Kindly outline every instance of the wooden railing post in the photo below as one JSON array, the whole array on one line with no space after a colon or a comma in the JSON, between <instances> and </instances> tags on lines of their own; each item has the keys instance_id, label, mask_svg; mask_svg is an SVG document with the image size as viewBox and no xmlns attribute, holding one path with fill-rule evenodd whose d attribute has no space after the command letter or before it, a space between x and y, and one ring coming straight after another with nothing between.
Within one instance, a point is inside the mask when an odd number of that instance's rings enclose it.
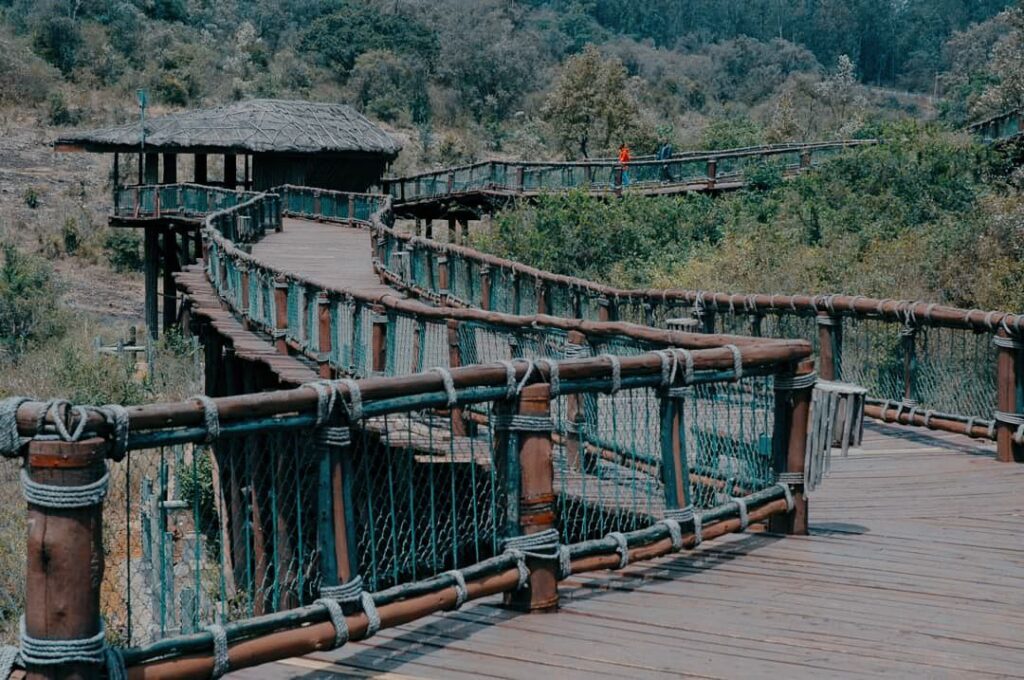
<instances>
[{"instance_id":1,"label":"wooden railing post","mask_svg":"<svg viewBox=\"0 0 1024 680\"><path fill-rule=\"evenodd\" d=\"M456 219L450 217L448 220L447 243L455 243L457 238Z\"/></svg>"},{"instance_id":2,"label":"wooden railing post","mask_svg":"<svg viewBox=\"0 0 1024 680\"><path fill-rule=\"evenodd\" d=\"M442 298L448 294L449 290L449 264L448 257L444 255L440 255L437 260L438 264L438 293Z\"/></svg>"},{"instance_id":3,"label":"wooden railing post","mask_svg":"<svg viewBox=\"0 0 1024 680\"><path fill-rule=\"evenodd\" d=\"M818 371L820 379L832 381L841 380L842 334L842 320L840 316L827 313L819 313L816 318L819 338L819 362Z\"/></svg>"},{"instance_id":4,"label":"wooden railing post","mask_svg":"<svg viewBox=\"0 0 1024 680\"><path fill-rule=\"evenodd\" d=\"M770 519L770 531L795 535L806 535L808 531L808 505L803 483L806 442L814 381L813 360L808 360L801 363L794 371L776 375L773 441L773 458L780 482L790 485L794 502L793 510L785 515L776 515Z\"/></svg>"},{"instance_id":5,"label":"wooden railing post","mask_svg":"<svg viewBox=\"0 0 1024 680\"><path fill-rule=\"evenodd\" d=\"M447 338L449 354L449 367L453 369L462 366L462 362L461 349L459 339L459 322L454 320L447 321ZM452 433L455 436L466 436L468 431L463 409L457 406L453 406L450 410Z\"/></svg>"},{"instance_id":6,"label":"wooden railing post","mask_svg":"<svg viewBox=\"0 0 1024 680\"><path fill-rule=\"evenodd\" d=\"M429 240L433 240L433 220L430 218L426 218L425 223L425 238Z\"/></svg>"},{"instance_id":7,"label":"wooden railing post","mask_svg":"<svg viewBox=\"0 0 1024 680\"><path fill-rule=\"evenodd\" d=\"M613 302L607 296L601 296L598 301L598 321L603 322L609 322L615 318Z\"/></svg>"},{"instance_id":8,"label":"wooden railing post","mask_svg":"<svg viewBox=\"0 0 1024 680\"><path fill-rule=\"evenodd\" d=\"M104 574L103 517L103 502L82 507L57 508L36 504L29 499L27 521L27 571L25 587L25 634L40 641L85 640L100 634L103 624L100 606L100 592ZM107 442L99 437L73 442L54 440L34 440L28 443L25 470L30 482L57 487L82 487L99 481L106 473ZM92 663L35 664L31 658L25 658L28 678L97 678L103 665Z\"/></svg>"},{"instance_id":9,"label":"wooden railing post","mask_svg":"<svg viewBox=\"0 0 1024 680\"><path fill-rule=\"evenodd\" d=\"M1016 436L1020 422L1024 422L1024 361L1022 361L1021 352L1024 346L1020 338L1008 334L1004 329L1000 329L994 340L998 351L997 366L997 409L996 414L997 460L1001 462L1013 462L1024 463L1024 440Z\"/></svg>"},{"instance_id":10,"label":"wooden railing post","mask_svg":"<svg viewBox=\"0 0 1024 680\"><path fill-rule=\"evenodd\" d=\"M520 165L516 167L515 174L516 183L515 188L517 191L522 192L524 189L524 181L525 171L524 166Z\"/></svg>"},{"instance_id":11,"label":"wooden railing post","mask_svg":"<svg viewBox=\"0 0 1024 680\"><path fill-rule=\"evenodd\" d=\"M348 221L350 225L354 223L355 219L355 196L350 194L348 197L347 206L347 213Z\"/></svg>"},{"instance_id":12,"label":"wooden railing post","mask_svg":"<svg viewBox=\"0 0 1024 680\"><path fill-rule=\"evenodd\" d=\"M535 292L536 302L536 313L545 315L550 314L549 303L549 285L542 278L536 278L534 282L536 293Z\"/></svg>"},{"instance_id":13,"label":"wooden railing post","mask_svg":"<svg viewBox=\"0 0 1024 680\"><path fill-rule=\"evenodd\" d=\"M914 407L918 404L916 388L916 377L918 365L916 350L917 326L908 322L901 329L901 341L903 349L903 385L904 389L903 402L906 406Z\"/></svg>"},{"instance_id":14,"label":"wooden railing post","mask_svg":"<svg viewBox=\"0 0 1024 680\"><path fill-rule=\"evenodd\" d=\"M244 261L240 260L235 264L239 270L240 284L240 313L242 317L243 326L247 329L251 329L252 325L251 322L250 295L250 288L249 265Z\"/></svg>"},{"instance_id":15,"label":"wooden railing post","mask_svg":"<svg viewBox=\"0 0 1024 680\"><path fill-rule=\"evenodd\" d=\"M278 276L274 281L275 328L273 334L275 345L275 349L282 354L288 354L287 338L288 322L288 280L283 276Z\"/></svg>"},{"instance_id":16,"label":"wooden railing post","mask_svg":"<svg viewBox=\"0 0 1024 680\"><path fill-rule=\"evenodd\" d=\"M353 474L351 453L352 423L344 422L337 416L333 416L329 425L319 428L315 434L317 444L322 448L320 460L318 495L318 517L323 585L328 587L340 585L352 580L358 573L357 533L353 503Z\"/></svg>"},{"instance_id":17,"label":"wooden railing post","mask_svg":"<svg viewBox=\"0 0 1024 680\"><path fill-rule=\"evenodd\" d=\"M322 201L320 192L314 189L312 198L313 202L312 209L312 215L309 216L317 221L322 221L323 216L322 213Z\"/></svg>"},{"instance_id":18,"label":"wooden railing post","mask_svg":"<svg viewBox=\"0 0 1024 680\"><path fill-rule=\"evenodd\" d=\"M480 268L481 305L481 309L486 311L491 310L491 273L489 265L483 264Z\"/></svg>"},{"instance_id":19,"label":"wooden railing post","mask_svg":"<svg viewBox=\"0 0 1024 680\"><path fill-rule=\"evenodd\" d=\"M566 409L565 424L565 439L564 443L567 467L571 470L580 470L584 468L581 447L580 430L586 427L586 418L584 406L584 400L588 397L580 393L565 394ZM585 335L578 331L570 331L566 338L565 354L566 358L576 358L585 354L588 340Z\"/></svg>"},{"instance_id":20,"label":"wooden railing post","mask_svg":"<svg viewBox=\"0 0 1024 680\"><path fill-rule=\"evenodd\" d=\"M319 376L324 379L330 379L332 375L332 368L330 362L332 347L331 318L330 309L331 299L325 291L319 291L316 298L318 327L318 354L317 359L319 370Z\"/></svg>"},{"instance_id":21,"label":"wooden railing post","mask_svg":"<svg viewBox=\"0 0 1024 680\"><path fill-rule=\"evenodd\" d=\"M689 468L687 460L685 430L683 418L685 403L683 392L686 388L668 387L660 397L662 475L664 487L666 511L678 510L691 505L691 493L689 481Z\"/></svg>"},{"instance_id":22,"label":"wooden railing post","mask_svg":"<svg viewBox=\"0 0 1024 680\"><path fill-rule=\"evenodd\" d=\"M717 158L712 158L707 161L707 168L706 172L707 176L707 185L708 189L712 189L716 186L717 178Z\"/></svg>"},{"instance_id":23,"label":"wooden railing post","mask_svg":"<svg viewBox=\"0 0 1024 680\"><path fill-rule=\"evenodd\" d=\"M524 388L517 400L502 404L494 417L499 447L508 456L506 469L507 475L509 529L507 536L527 536L554 529L555 525L555 504L551 425L550 390L548 384L534 384ZM558 607L557 572L557 560L526 556L526 564L530 571L528 586L505 594L505 605L523 611L550 611Z\"/></svg>"},{"instance_id":24,"label":"wooden railing post","mask_svg":"<svg viewBox=\"0 0 1024 680\"><path fill-rule=\"evenodd\" d=\"M379 306L374 306L371 317L372 321L371 342L371 369L374 374L385 374L387 367L387 343L388 319L385 309Z\"/></svg>"},{"instance_id":25,"label":"wooden railing post","mask_svg":"<svg viewBox=\"0 0 1024 680\"><path fill-rule=\"evenodd\" d=\"M812 163L812 155L810 150L801 151L799 164L801 169L804 169L810 167Z\"/></svg>"}]
</instances>

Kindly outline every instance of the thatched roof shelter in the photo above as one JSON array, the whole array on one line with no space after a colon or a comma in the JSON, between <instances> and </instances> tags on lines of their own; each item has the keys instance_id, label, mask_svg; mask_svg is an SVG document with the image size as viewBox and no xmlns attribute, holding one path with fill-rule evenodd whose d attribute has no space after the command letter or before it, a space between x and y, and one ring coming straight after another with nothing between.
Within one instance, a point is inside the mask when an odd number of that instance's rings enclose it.
<instances>
[{"instance_id":1,"label":"thatched roof shelter","mask_svg":"<svg viewBox=\"0 0 1024 680\"><path fill-rule=\"evenodd\" d=\"M205 153L378 154L394 159L401 147L393 138L351 107L340 104L285 100L253 99L217 107L161 116L146 120L145 144L147 152ZM138 152L141 139L140 122L136 121L128 124L73 133L61 137L54 143L63 150L78 149L95 152Z\"/></svg>"},{"instance_id":2,"label":"thatched roof shelter","mask_svg":"<svg viewBox=\"0 0 1024 680\"><path fill-rule=\"evenodd\" d=\"M396 140L351 107L342 104L284 100L254 99L212 108L165 115L145 120L144 146L141 122L72 133L58 138L54 144L57 151L82 151L115 154L115 177L118 173L118 154L140 154L139 182L148 184L177 182L177 155L195 154L193 182L263 190L284 184L291 184L349 191L364 191L378 182L402 147ZM210 181L207 174L207 154L224 154L224 171L221 181ZM235 156L245 156L245 170L240 182L236 170ZM158 167L162 155L163 175L161 179Z\"/></svg>"}]
</instances>

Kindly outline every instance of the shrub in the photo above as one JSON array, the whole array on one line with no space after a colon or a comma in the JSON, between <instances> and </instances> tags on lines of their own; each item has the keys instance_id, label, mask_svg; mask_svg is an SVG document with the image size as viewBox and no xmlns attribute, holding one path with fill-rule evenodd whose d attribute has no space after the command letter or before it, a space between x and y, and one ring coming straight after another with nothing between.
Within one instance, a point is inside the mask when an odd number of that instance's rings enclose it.
<instances>
[{"instance_id":1,"label":"shrub","mask_svg":"<svg viewBox=\"0 0 1024 680\"><path fill-rule=\"evenodd\" d=\"M62 334L65 329L65 313L59 304L63 287L44 260L21 252L12 245L8 244L0 248L4 259L0 263L0 349L12 356L16 356L31 346Z\"/></svg>"},{"instance_id":2,"label":"shrub","mask_svg":"<svg viewBox=\"0 0 1024 680\"><path fill-rule=\"evenodd\" d=\"M131 230L115 229L107 236L104 245L107 255L108 261L113 269L119 273L142 271L144 263L141 251L141 238Z\"/></svg>"},{"instance_id":3,"label":"shrub","mask_svg":"<svg viewBox=\"0 0 1024 680\"><path fill-rule=\"evenodd\" d=\"M55 66L65 75L69 75L78 63L78 51L82 43L82 37L77 23L69 17L58 15L54 15L41 20L35 30L33 37L33 47L37 53L47 61Z\"/></svg>"},{"instance_id":4,"label":"shrub","mask_svg":"<svg viewBox=\"0 0 1024 680\"><path fill-rule=\"evenodd\" d=\"M40 195L38 190L34 187L28 187L23 193L22 197L27 207L33 210L40 206Z\"/></svg>"}]
</instances>

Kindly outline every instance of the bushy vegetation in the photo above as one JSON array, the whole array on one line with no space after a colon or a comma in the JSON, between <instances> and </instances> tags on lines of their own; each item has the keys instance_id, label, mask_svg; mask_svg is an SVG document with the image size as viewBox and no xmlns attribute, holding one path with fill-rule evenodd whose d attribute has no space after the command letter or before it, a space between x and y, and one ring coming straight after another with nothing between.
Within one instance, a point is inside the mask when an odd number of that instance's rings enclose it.
<instances>
[{"instance_id":1,"label":"bushy vegetation","mask_svg":"<svg viewBox=\"0 0 1024 680\"><path fill-rule=\"evenodd\" d=\"M133 89L146 86L156 107L195 106L254 96L343 100L403 130L409 139L401 169L450 161L441 143L452 138L468 160L493 152L574 156L604 153L607 139L619 136L645 154L665 138L680 148L702 145L813 139L847 134L867 120L918 114L931 103L874 91L880 85L930 93L939 85L951 98L946 106L950 119L961 119L1018 98L1020 41L1010 0L862 0L808 3L801 0L752 0L745 3L601 0L335 0L186 2L182 0L2 0L0 8L0 104L31 102L47 108L46 116L55 125L124 120L135 115ZM590 74L598 96L584 98L572 84ZM581 134L578 122L589 107L594 138ZM723 119L740 135L721 135Z\"/></svg>"},{"instance_id":2,"label":"bushy vegetation","mask_svg":"<svg viewBox=\"0 0 1024 680\"><path fill-rule=\"evenodd\" d=\"M557 272L625 286L669 286L736 292L820 293L837 292L899 298L919 298L971 307L1017 309L1024 307L1024 202L1006 185L1002 158L964 135L947 132L938 127L907 123L874 130L885 143L843 154L795 180L782 181L767 168L758 169L759 187L716 198L703 195L651 198L627 194L620 200L595 200L582 193L546 196L533 206L525 206L498 216L491 233L478 236L478 245L493 252Z\"/></svg>"}]
</instances>

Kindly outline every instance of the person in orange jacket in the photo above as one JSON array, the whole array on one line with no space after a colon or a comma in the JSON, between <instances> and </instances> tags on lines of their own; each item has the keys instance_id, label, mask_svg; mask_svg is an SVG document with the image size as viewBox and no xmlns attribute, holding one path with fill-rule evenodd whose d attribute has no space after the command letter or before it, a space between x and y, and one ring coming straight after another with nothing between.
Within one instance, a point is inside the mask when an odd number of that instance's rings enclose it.
<instances>
[{"instance_id":1,"label":"person in orange jacket","mask_svg":"<svg viewBox=\"0 0 1024 680\"><path fill-rule=\"evenodd\" d=\"M628 166L631 159L630 149L624 141L619 148L619 152L618 161L621 167L621 182L622 186L628 186L630 181L629 179Z\"/></svg>"}]
</instances>

